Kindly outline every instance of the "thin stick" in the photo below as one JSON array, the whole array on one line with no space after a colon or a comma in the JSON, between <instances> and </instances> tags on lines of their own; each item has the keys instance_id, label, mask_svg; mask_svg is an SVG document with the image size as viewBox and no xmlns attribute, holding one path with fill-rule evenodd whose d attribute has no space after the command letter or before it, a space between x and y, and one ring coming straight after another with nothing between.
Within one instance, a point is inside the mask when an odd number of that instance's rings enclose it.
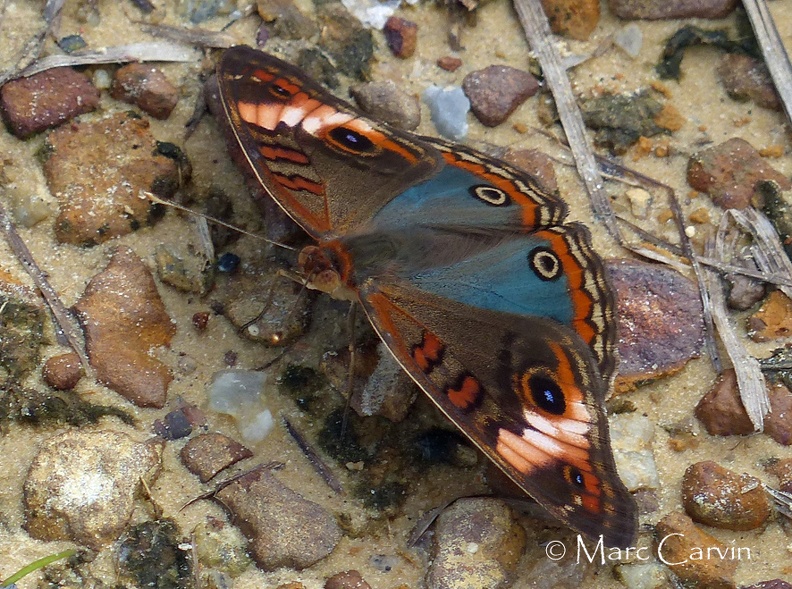
<instances>
[{"instance_id":1,"label":"thin stick","mask_svg":"<svg viewBox=\"0 0 792 589\"><path fill-rule=\"evenodd\" d=\"M302 434L295 429L288 419L283 418L284 424L288 433L295 441L314 469L322 478L328 486L338 494L343 494L344 490L339 481Z\"/></svg>"},{"instance_id":2,"label":"thin stick","mask_svg":"<svg viewBox=\"0 0 792 589\"><path fill-rule=\"evenodd\" d=\"M3 233L9 246L21 265L30 276L46 302L54 320L58 340L71 348L78 356L85 372L89 376L94 374L84 350L81 333L72 316L46 278L44 274L36 263L30 251L17 232L2 202L0 202L0 229Z\"/></svg>"}]
</instances>

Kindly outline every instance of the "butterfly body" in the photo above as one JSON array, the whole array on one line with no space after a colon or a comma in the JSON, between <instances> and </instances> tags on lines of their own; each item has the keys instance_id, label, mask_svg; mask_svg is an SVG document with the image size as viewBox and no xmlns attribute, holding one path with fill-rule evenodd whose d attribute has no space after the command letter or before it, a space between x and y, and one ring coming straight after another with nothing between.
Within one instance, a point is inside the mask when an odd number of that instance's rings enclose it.
<instances>
[{"instance_id":1,"label":"butterfly body","mask_svg":"<svg viewBox=\"0 0 792 589\"><path fill-rule=\"evenodd\" d=\"M317 241L300 252L299 263L312 286L335 297L360 303L378 334L402 366L450 420L523 489L562 521L591 538L602 535L607 545L626 546L633 542L636 526L636 506L617 475L610 449L603 403L616 366L613 298L601 261L591 247L588 231L581 224L564 223L567 207L559 197L542 191L529 175L468 148L387 128L329 94L297 69L273 57L246 47L228 49L217 68L221 97L235 135L262 184L283 209Z\"/></svg>"}]
</instances>

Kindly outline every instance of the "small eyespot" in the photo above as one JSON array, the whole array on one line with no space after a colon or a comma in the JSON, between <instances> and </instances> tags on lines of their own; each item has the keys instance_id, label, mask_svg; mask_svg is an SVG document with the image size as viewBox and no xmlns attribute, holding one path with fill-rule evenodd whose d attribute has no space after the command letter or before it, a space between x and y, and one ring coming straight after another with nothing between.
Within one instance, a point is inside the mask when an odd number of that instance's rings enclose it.
<instances>
[{"instance_id":1,"label":"small eyespot","mask_svg":"<svg viewBox=\"0 0 792 589\"><path fill-rule=\"evenodd\" d=\"M330 130L328 134L329 138L340 147L354 153L358 153L363 154L372 152L375 148L375 144L366 136L358 132L342 126L338 126Z\"/></svg>"},{"instance_id":2,"label":"small eyespot","mask_svg":"<svg viewBox=\"0 0 792 589\"><path fill-rule=\"evenodd\" d=\"M528 261L530 266L533 271L541 280L548 281L554 280L558 278L562 275L562 267L560 259L555 252L548 248L542 247L535 247L528 255Z\"/></svg>"},{"instance_id":3,"label":"small eyespot","mask_svg":"<svg viewBox=\"0 0 792 589\"><path fill-rule=\"evenodd\" d=\"M270 85L270 91L272 95L279 99L287 99L291 98L292 94L288 89L276 82Z\"/></svg>"},{"instance_id":4,"label":"small eyespot","mask_svg":"<svg viewBox=\"0 0 792 589\"><path fill-rule=\"evenodd\" d=\"M477 185L471 187L469 189L472 196L491 206L504 206L511 203L509 196L502 190L490 185Z\"/></svg>"},{"instance_id":5,"label":"small eyespot","mask_svg":"<svg viewBox=\"0 0 792 589\"><path fill-rule=\"evenodd\" d=\"M571 484L579 488L584 489L585 487L585 478L582 472L578 469L574 467L569 465L564 465L564 476L567 481Z\"/></svg>"}]
</instances>

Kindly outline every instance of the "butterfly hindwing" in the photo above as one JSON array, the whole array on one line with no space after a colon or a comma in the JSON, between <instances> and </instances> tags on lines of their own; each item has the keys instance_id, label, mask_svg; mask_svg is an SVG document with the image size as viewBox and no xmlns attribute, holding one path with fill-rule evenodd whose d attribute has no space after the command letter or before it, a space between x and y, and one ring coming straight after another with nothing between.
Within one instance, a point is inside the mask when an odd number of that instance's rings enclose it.
<instances>
[{"instance_id":1,"label":"butterfly hindwing","mask_svg":"<svg viewBox=\"0 0 792 589\"><path fill-rule=\"evenodd\" d=\"M554 321L535 317L523 317L472 307L418 290L404 282L379 283L364 293L364 306L373 325L403 367L443 412L453 422L517 484L564 523L593 539L602 534L608 546L628 546L633 540L637 521L634 502L618 478L609 448L607 421L602 408L607 386L585 344L574 331Z\"/></svg>"}]
</instances>

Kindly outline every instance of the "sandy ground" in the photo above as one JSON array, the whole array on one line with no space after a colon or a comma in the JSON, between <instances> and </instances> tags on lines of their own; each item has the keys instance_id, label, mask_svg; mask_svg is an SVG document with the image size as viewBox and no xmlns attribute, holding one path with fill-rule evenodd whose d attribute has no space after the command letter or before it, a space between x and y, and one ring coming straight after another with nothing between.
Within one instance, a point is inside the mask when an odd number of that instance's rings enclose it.
<instances>
[{"instance_id":1,"label":"sandy ground","mask_svg":"<svg viewBox=\"0 0 792 589\"><path fill-rule=\"evenodd\" d=\"M673 156L666 158L645 157L635 161L628 152L623 162L674 187L684 202L689 191L684 179L687 157L706 142L718 143L738 135L758 148L780 144L786 153L771 164L788 177L792 172L788 128L780 114L728 99L714 73L719 54L707 48L690 51L684 59L682 82L667 82L671 102L688 121L670 140ZM709 359L693 360L681 373L630 393L630 400L656 424L655 457L663 486L659 490L660 510L644 520L651 524L667 512L681 509L679 489L683 469L698 460L713 460L737 472L748 472L773 485L761 466L770 458L792 457L792 452L766 437L712 438L703 433L698 447L674 454L668 447L664 426L691 418L693 407L716 377ZM374 534L357 539L345 538L330 557L302 574L288 571L265 574L252 568L235 581L238 588L272 586L298 579L310 588L321 587L325 576L351 568L359 569L374 588L419 587L427 556L404 545L416 517L452 493L481 490L477 480L458 480L457 471L441 469L424 490L407 499L400 517L373 523ZM524 68L529 50L510 5L494 1L480 9L477 27L465 30L464 68L452 75L435 67L436 58L450 53L445 40L445 16L431 5L408 9L402 15L420 23L417 57L398 62L380 48L373 78L401 79L406 90L420 94L429 83L459 83L466 72L498 62ZM151 121L155 137L182 145L193 164L198 192L216 183L234 198L241 215L255 215L240 177L229 160L215 122L208 118L188 141L183 141L183 127L192 112L200 62L161 65L167 76L182 87L182 99L168 121ZM165 361L175 365L178 352L192 356L200 366L194 374L175 380L169 394L203 406L204 388L213 372L222 368L223 351L232 347L239 355L238 368L261 366L273 352L239 338L228 323L217 320L198 341L189 327L191 314L206 307L163 285L159 290L179 330ZM41 440L55 433L14 426L0 438L0 579L37 558L68 547L68 543L45 543L29 539L23 530L21 492L25 474ZM640 23L645 43L636 60L613 48L575 69L573 87L582 94L605 89L624 93L645 87L656 78L653 70L663 41L681 25L677 22ZM54 244L49 220L21 234L67 306L76 301L88 279L105 265L112 242L89 250ZM361 527L371 515L350 498L338 498L319 480L283 429L278 429L254 449L261 461L280 460L288 466L278 477L313 501L350 516ZM752 558L737 568L738 585L792 575L789 540L775 521L762 531L738 532L707 530L729 546L750 547ZM166 452L163 472L152 492L166 514L175 517L184 530L190 530L208 514L225 517L217 505L201 502L179 512L180 506L203 490L195 478L186 475L172 446ZM59 36L81 32L91 47L148 39L133 22L140 16L130 3L99 2L100 25L85 25L76 20L74 2L67 2ZM564 152L537 132L536 100L529 100L501 128L487 129L470 117L469 144L538 148L560 158ZM22 142L0 129L0 151L18 190L31 191L51 200L34 154L43 142L41 135ZM4 69L39 25L40 2L7 2L4 20L0 21L0 68ZM120 239L149 261L155 244L177 242L181 232L192 230L183 218L169 213L160 224ZM572 218L589 221L590 215L580 183L571 169L560 164L557 168L562 193L570 204ZM589 53L623 24L605 13L590 42L562 44L569 53ZM792 14L787 0L770 3L783 39L792 48ZM76 391L100 403L123 403L113 392L83 380ZM290 401L272 393L269 408L308 428L305 418ZM389 573L379 573L367 561L374 553L400 555L399 566ZM586 584L593 588L621 587L605 566ZM595 244L605 256L624 256L595 225ZM28 282L4 245L0 243L0 265ZM91 118L127 108L103 94L100 108ZM253 39L254 22L231 28L241 43ZM223 418L211 415L210 427L235 435L234 424ZM115 566L107 550L98 556L94 570L111 572ZM161 413L124 406L146 425ZM179 23L175 9L169 3L165 23ZM426 110L419 132L434 133ZM703 197L684 203L688 211L705 204ZM262 246L250 239L241 246L251 253ZM24 589L36 586L36 574L18 584ZM147 431L126 429L136 439L146 439ZM511 123L525 123L528 133L515 132ZM753 346L758 355L766 355L769 346ZM220 28L221 19L203 24L208 28ZM711 27L732 23L729 18L725 23L699 23ZM615 185L609 188L618 193L625 189ZM144 507L136 517L146 519ZM514 587L527 586L518 579ZM525 571L534 563L522 563Z\"/></svg>"}]
</instances>

